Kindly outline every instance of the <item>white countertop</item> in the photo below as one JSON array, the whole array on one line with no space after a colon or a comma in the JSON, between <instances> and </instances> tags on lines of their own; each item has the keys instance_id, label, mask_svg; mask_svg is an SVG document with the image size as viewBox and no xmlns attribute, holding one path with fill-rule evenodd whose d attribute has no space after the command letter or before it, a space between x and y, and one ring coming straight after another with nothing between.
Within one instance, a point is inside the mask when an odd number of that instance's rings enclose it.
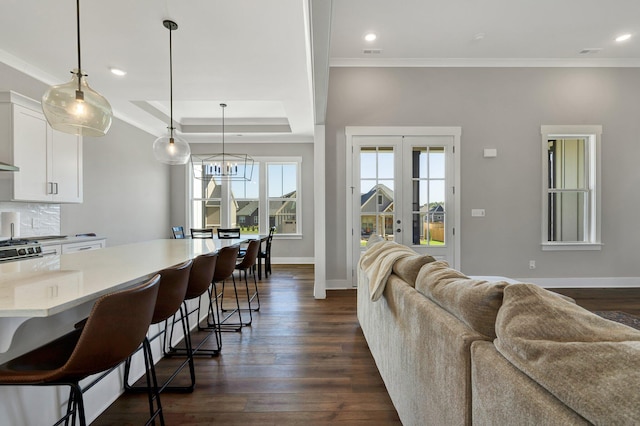
<instances>
[{"instance_id":1,"label":"white countertop","mask_svg":"<svg viewBox=\"0 0 640 426\"><path fill-rule=\"evenodd\" d=\"M101 240L106 240L106 237L102 236L85 236L77 237L73 236L69 236L64 238L49 239L37 240L41 246L47 246L59 244L67 244L81 242L85 242ZM38 238L36 237L29 237L32 238Z\"/></svg>"},{"instance_id":2,"label":"white countertop","mask_svg":"<svg viewBox=\"0 0 640 426\"><path fill-rule=\"evenodd\" d=\"M37 258L12 262L0 263L0 317L22 318L27 317L46 317L74 307L97 298L104 294L141 282L158 271L196 257L201 254L213 252L224 246L238 244L242 240L192 239L172 240L166 239L118 246L95 250Z\"/></svg>"}]
</instances>

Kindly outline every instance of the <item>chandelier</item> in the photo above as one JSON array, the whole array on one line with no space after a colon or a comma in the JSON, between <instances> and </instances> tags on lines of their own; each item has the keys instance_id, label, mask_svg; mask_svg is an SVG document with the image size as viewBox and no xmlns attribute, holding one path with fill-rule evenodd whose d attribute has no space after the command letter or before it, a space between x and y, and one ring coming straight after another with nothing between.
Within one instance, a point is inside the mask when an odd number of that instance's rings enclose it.
<instances>
[{"instance_id":1,"label":"chandelier","mask_svg":"<svg viewBox=\"0 0 640 426\"><path fill-rule=\"evenodd\" d=\"M191 158L193 169L194 177L198 179L209 180L217 178L227 180L252 181L253 168L255 161L247 154L225 153L225 112L226 104L222 103L220 105L222 112L222 152L218 154L192 154Z\"/></svg>"}]
</instances>

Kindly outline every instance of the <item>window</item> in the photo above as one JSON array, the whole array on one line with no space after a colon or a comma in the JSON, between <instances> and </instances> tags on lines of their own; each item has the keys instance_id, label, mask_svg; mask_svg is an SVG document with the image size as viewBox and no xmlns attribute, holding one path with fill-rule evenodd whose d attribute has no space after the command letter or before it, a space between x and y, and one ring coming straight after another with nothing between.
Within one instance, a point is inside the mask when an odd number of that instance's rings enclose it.
<instances>
[{"instance_id":1,"label":"window","mask_svg":"<svg viewBox=\"0 0 640 426\"><path fill-rule=\"evenodd\" d=\"M267 175L268 189L269 227L275 226L277 234L297 234L298 233L298 163L278 163L270 162L268 165L268 177Z\"/></svg>"},{"instance_id":2,"label":"window","mask_svg":"<svg viewBox=\"0 0 640 426\"><path fill-rule=\"evenodd\" d=\"M542 245L544 250L600 249L600 195L599 191L601 126L542 126L543 199L542 224Z\"/></svg>"},{"instance_id":3,"label":"window","mask_svg":"<svg viewBox=\"0 0 640 426\"><path fill-rule=\"evenodd\" d=\"M192 227L241 227L241 232L267 234L271 226L276 226L276 233L280 235L295 235L301 233L300 222L300 189L301 158L271 158L255 159L251 181L225 181L218 178L203 179L204 173L201 166L194 166L191 178L191 215Z\"/></svg>"}]
</instances>

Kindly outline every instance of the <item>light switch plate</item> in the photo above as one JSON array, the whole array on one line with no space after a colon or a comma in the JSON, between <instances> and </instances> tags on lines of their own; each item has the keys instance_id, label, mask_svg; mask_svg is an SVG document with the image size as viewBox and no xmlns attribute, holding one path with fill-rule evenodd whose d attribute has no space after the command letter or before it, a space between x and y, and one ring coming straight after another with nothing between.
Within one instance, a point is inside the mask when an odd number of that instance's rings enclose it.
<instances>
[{"instance_id":1,"label":"light switch plate","mask_svg":"<svg viewBox=\"0 0 640 426\"><path fill-rule=\"evenodd\" d=\"M472 209L471 213L472 217L485 217L485 209Z\"/></svg>"},{"instance_id":2,"label":"light switch plate","mask_svg":"<svg viewBox=\"0 0 640 426\"><path fill-rule=\"evenodd\" d=\"M484 149L484 157L487 158L492 158L497 157L497 149Z\"/></svg>"}]
</instances>

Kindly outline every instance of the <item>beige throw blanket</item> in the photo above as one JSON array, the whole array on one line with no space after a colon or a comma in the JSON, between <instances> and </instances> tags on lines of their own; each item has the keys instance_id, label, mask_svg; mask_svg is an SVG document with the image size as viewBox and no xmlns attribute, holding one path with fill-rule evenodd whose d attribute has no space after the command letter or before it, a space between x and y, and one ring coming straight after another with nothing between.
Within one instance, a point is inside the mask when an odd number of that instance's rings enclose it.
<instances>
[{"instance_id":1,"label":"beige throw blanket","mask_svg":"<svg viewBox=\"0 0 640 426\"><path fill-rule=\"evenodd\" d=\"M399 259L417 254L413 250L406 246L390 241L381 241L370 246L366 251L362 253L358 265L358 273L363 272L368 280L371 300L376 301L380 298L384 290L388 278L391 273L394 263Z\"/></svg>"}]
</instances>

